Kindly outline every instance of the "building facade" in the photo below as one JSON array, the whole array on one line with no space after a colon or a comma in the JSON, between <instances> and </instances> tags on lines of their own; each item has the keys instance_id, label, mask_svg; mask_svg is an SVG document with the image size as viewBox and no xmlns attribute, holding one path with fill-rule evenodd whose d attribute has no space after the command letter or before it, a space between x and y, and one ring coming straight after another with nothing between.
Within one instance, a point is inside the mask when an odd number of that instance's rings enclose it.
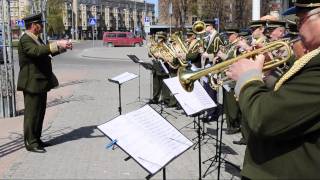
<instances>
[{"instance_id":1,"label":"building facade","mask_svg":"<svg viewBox=\"0 0 320 180\"><path fill-rule=\"evenodd\" d=\"M29 14L30 4L30 0L10 0L10 8L9 6L10 12L10 17L11 21L10 23L12 30L12 34L13 38L18 38L19 35L21 30L19 26L16 23L16 21L21 19L27 15ZM2 23L3 16L2 12L4 9L7 10L7 7L3 8L2 6L2 2L1 0L0 7L0 23ZM7 13L4 15L7 16Z\"/></svg>"},{"instance_id":2,"label":"building facade","mask_svg":"<svg viewBox=\"0 0 320 180\"><path fill-rule=\"evenodd\" d=\"M74 37L78 37L82 39L91 39L94 31L99 40L101 39L104 31L131 31L140 34L143 32L144 26L144 20L146 16L152 21L150 22L155 22L155 4L146 3L142 0L72 0L66 0L63 13L63 21L65 28L66 33ZM89 21L93 19L97 20L96 21L96 25L92 25Z\"/></svg>"},{"instance_id":3,"label":"building facade","mask_svg":"<svg viewBox=\"0 0 320 180\"><path fill-rule=\"evenodd\" d=\"M173 9L171 18L172 24L175 27L187 26L191 26L196 20L200 20L218 18L220 22L220 28L246 28L251 20L252 18L252 0L184 0L185 5L181 4L181 0L158 0L159 12L159 24L168 25L170 24L170 16L168 11L170 2L172 2L172 9ZM280 16L282 12L290 6L292 6L295 0L260 0L261 10L260 12L261 16L268 14L272 14ZM185 15L184 21L181 16ZM185 9L185 12L181 11L181 9Z\"/></svg>"}]
</instances>

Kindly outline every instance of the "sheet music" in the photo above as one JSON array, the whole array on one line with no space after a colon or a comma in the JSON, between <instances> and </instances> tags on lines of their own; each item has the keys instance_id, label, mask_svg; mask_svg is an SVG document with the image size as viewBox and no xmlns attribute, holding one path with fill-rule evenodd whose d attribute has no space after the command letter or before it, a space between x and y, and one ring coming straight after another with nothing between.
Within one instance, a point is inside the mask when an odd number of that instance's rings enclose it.
<instances>
[{"instance_id":1,"label":"sheet music","mask_svg":"<svg viewBox=\"0 0 320 180\"><path fill-rule=\"evenodd\" d=\"M190 140L185 137L167 121L153 109L147 105L137 110L124 115L122 115L102 125L98 126L98 128L113 140L117 139L117 145L124 149L127 153L152 174L156 173L158 171L170 161L192 146L193 144Z\"/></svg>"},{"instance_id":2,"label":"sheet music","mask_svg":"<svg viewBox=\"0 0 320 180\"><path fill-rule=\"evenodd\" d=\"M164 81L172 93L176 98L186 113L188 115L192 115L202 111L208 109L215 107L216 107L216 104L207 93L205 90L197 80L194 84L194 88L192 92L188 92L183 89L179 81L178 77L174 77L174 78L165 79Z\"/></svg>"},{"instance_id":3,"label":"sheet music","mask_svg":"<svg viewBox=\"0 0 320 180\"><path fill-rule=\"evenodd\" d=\"M124 73L123 73L119 75L112 78L110 79L113 81L115 81L119 83L120 84L121 84L130 80L134 79L138 77L138 75L132 73L126 72Z\"/></svg>"}]
</instances>

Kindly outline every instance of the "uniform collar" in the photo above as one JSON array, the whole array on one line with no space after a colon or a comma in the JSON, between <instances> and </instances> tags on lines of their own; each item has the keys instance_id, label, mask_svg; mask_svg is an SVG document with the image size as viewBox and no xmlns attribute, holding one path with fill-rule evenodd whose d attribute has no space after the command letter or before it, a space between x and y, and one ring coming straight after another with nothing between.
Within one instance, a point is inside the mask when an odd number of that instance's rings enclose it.
<instances>
[{"instance_id":1,"label":"uniform collar","mask_svg":"<svg viewBox=\"0 0 320 180\"><path fill-rule=\"evenodd\" d=\"M43 44L39 41L39 36L38 36L27 30L25 33L30 37L39 45Z\"/></svg>"}]
</instances>

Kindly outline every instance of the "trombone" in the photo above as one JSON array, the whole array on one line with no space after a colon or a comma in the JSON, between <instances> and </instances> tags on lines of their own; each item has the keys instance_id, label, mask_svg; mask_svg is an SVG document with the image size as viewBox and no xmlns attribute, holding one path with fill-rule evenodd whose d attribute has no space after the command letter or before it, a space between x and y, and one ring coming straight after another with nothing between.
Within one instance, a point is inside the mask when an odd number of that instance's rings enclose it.
<instances>
[{"instance_id":1,"label":"trombone","mask_svg":"<svg viewBox=\"0 0 320 180\"><path fill-rule=\"evenodd\" d=\"M283 64L289 60L292 55L290 44L298 40L296 39L295 39L291 41L285 41L281 40L272 42L261 48L255 50L230 59L223 62L215 65L211 67L197 71L194 71L188 70L184 67L179 68L178 71L178 75L181 86L187 91L190 92L192 91L194 86L194 82L202 77L207 75L211 73L214 74L222 72L227 69L231 65L241 59L253 57L259 54L263 54L269 52L280 49L281 48L285 48L288 53L286 57L279 58L275 58L269 61L264 63L263 70L264 72L277 67L282 64Z\"/></svg>"}]
</instances>

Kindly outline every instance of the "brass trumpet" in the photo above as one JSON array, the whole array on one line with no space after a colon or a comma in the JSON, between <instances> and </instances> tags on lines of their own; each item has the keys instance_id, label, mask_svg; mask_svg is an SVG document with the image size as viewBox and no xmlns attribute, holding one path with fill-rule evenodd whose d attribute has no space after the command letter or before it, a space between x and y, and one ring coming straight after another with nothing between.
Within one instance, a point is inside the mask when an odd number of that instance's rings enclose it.
<instances>
[{"instance_id":1,"label":"brass trumpet","mask_svg":"<svg viewBox=\"0 0 320 180\"><path fill-rule=\"evenodd\" d=\"M197 71L192 71L188 70L184 67L179 67L178 72L179 80L182 86L186 91L190 92L192 91L194 86L194 82L202 77L207 75L210 73L214 74L222 72L228 68L231 65L241 59L253 57L259 54L262 54L270 52L277 50L281 48L285 48L288 53L288 55L284 58L276 58L264 63L263 71L267 71L271 69L275 68L282 64L283 64L289 60L292 55L290 44L297 40L290 41L288 42L280 40L279 41L275 41L271 43L270 43L263 47L250 52L246 53L234 58L232 58L221 63L215 65L211 67Z\"/></svg>"}]
</instances>

